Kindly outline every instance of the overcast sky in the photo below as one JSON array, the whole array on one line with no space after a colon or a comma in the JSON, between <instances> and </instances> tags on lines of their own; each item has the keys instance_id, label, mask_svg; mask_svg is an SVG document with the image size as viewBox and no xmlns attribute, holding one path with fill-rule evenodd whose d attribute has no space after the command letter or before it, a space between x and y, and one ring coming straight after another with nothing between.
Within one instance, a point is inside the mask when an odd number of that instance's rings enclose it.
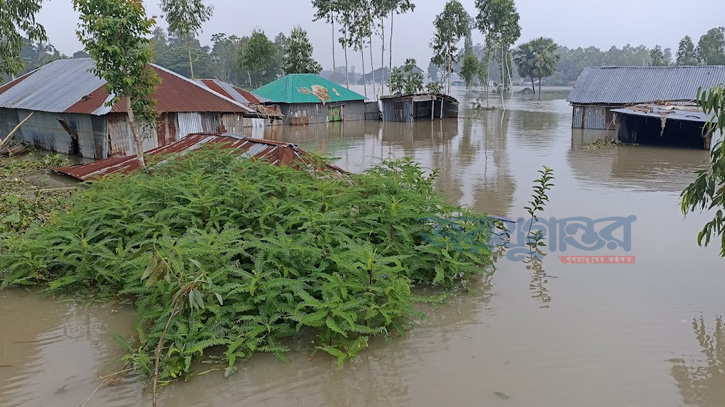
<instances>
[{"instance_id":1,"label":"overcast sky","mask_svg":"<svg viewBox=\"0 0 725 407\"><path fill-rule=\"evenodd\" d=\"M614 45L621 47L627 44L652 46L659 45L673 49L673 55L681 38L689 34L695 42L711 27L725 25L725 0L544 0L515 0L521 18L522 42L541 36L551 37L559 44L572 48L592 45L605 50ZM299 25L306 29L313 44L316 58L326 68L331 67L331 29L323 22L312 22L313 10L310 0L206 0L215 7L213 18L204 25L200 38L203 44L208 44L213 33L247 35L255 28L261 28L272 38L279 32L289 33L292 26ZM416 7L415 12L395 17L394 64L399 66L405 58L414 57L424 69L432 54L428 45L433 35L432 23L436 15L441 12L446 0L414 0ZM75 35L78 17L72 8L72 0L46 0L38 19L46 28L51 43L63 53L69 55L82 48ZM159 0L145 2L149 15L160 15ZM460 0L469 13L475 17L475 0ZM376 67L380 67L379 40L374 45L378 51L375 55ZM350 64L360 66L359 53L350 57ZM344 65L342 52L338 47L337 66ZM476 31L473 42L483 42L482 36ZM159 17L159 24L165 27L165 21Z\"/></svg>"}]
</instances>

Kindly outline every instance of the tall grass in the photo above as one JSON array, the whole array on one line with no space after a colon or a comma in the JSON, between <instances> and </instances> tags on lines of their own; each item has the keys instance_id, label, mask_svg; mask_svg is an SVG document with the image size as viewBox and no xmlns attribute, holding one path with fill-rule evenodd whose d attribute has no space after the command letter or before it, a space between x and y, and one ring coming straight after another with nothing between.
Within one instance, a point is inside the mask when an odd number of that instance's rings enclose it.
<instances>
[{"instance_id":1,"label":"tall grass","mask_svg":"<svg viewBox=\"0 0 725 407\"><path fill-rule=\"evenodd\" d=\"M70 210L44 226L33 226L27 233L7 240L0 256L0 278L4 287L42 284L52 292L134 303L138 313L135 336L124 341L130 353L125 357L138 371L152 375L158 350L158 377L163 381L190 374L193 361L208 358L210 348L221 349L229 374L236 372L236 363L256 352L270 352L286 360L283 339L311 329L317 336L316 347L338 358L340 365L367 347L370 337L402 332L408 319L416 317L411 286L424 285L455 289L476 274L492 273L490 250L466 251L431 218L468 219L449 222L445 227L461 232L475 227L478 241L484 248L489 242L478 218L446 203L433 187L434 175L429 176L412 160L387 161L361 175L348 177L326 176L234 157L215 151L199 151L157 167L100 181L74 196ZM468 230L466 244L472 244Z\"/></svg>"}]
</instances>

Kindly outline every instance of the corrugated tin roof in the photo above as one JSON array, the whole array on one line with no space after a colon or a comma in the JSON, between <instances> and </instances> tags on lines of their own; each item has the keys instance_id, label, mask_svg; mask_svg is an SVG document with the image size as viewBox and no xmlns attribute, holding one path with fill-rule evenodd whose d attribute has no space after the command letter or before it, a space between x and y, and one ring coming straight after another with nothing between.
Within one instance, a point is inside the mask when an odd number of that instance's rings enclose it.
<instances>
[{"instance_id":1,"label":"corrugated tin roof","mask_svg":"<svg viewBox=\"0 0 725 407\"><path fill-rule=\"evenodd\" d=\"M104 86L105 82L89 72L95 65L92 59L85 58L83 59L68 59L54 61L29 73L24 80L17 82L0 94L0 107L59 113L65 111L87 95L91 94L99 88Z\"/></svg>"},{"instance_id":2,"label":"corrugated tin roof","mask_svg":"<svg viewBox=\"0 0 725 407\"><path fill-rule=\"evenodd\" d=\"M267 160L274 165L296 166L300 164L315 164L308 152L290 143L259 139L254 139L232 134L206 133L198 133L189 135L182 140L145 152L146 159L171 154L182 154L209 146L219 145L223 149L232 149L240 156ZM139 168L136 155L120 157L112 157L90 163L66 167L56 168L55 171L83 181L90 181L99 179L112 174L123 173L130 173ZM347 173L340 168L326 163L326 169L339 174Z\"/></svg>"},{"instance_id":3,"label":"corrugated tin roof","mask_svg":"<svg viewBox=\"0 0 725 407\"><path fill-rule=\"evenodd\" d=\"M669 66L667 67L595 67L585 68L568 97L568 102L576 104L624 104L647 103L659 101L675 101L694 100L699 87L707 88L725 83L725 66Z\"/></svg>"},{"instance_id":4,"label":"corrugated tin roof","mask_svg":"<svg viewBox=\"0 0 725 407\"><path fill-rule=\"evenodd\" d=\"M73 113L103 115L112 112L126 112L125 103L121 102L112 107L104 106L110 97L105 88L105 81L98 78L91 72L95 65L91 58L79 58L54 61L9 84L0 95L0 107L59 113ZM161 112L216 112L239 113L256 116L256 111L230 98L220 94L198 83L159 66L152 65L161 80L154 95L157 102L157 109Z\"/></svg>"},{"instance_id":5,"label":"corrugated tin roof","mask_svg":"<svg viewBox=\"0 0 725 407\"><path fill-rule=\"evenodd\" d=\"M276 103L323 103L365 100L365 97L344 87L313 74L289 74L252 92L254 95L264 97Z\"/></svg>"},{"instance_id":6,"label":"corrugated tin roof","mask_svg":"<svg viewBox=\"0 0 725 407\"><path fill-rule=\"evenodd\" d=\"M209 88L240 103L245 103L258 104L272 102L269 99L255 95L250 92L226 82L216 79L202 79L197 81L199 81Z\"/></svg>"},{"instance_id":7,"label":"corrugated tin roof","mask_svg":"<svg viewBox=\"0 0 725 407\"><path fill-rule=\"evenodd\" d=\"M659 119L689 121L705 123L711 119L715 115L705 113L695 108L690 108L675 106L663 106L646 104L634 106L630 108L614 109L611 111L621 114L647 117L651 117Z\"/></svg>"}]
</instances>

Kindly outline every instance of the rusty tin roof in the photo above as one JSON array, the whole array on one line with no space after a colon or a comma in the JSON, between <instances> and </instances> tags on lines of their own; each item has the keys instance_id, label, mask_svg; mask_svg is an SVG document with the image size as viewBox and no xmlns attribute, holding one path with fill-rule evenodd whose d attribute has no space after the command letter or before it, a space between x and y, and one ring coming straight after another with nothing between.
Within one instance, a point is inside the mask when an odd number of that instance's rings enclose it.
<instances>
[{"instance_id":1,"label":"rusty tin roof","mask_svg":"<svg viewBox=\"0 0 725 407\"><path fill-rule=\"evenodd\" d=\"M277 166L295 166L299 164L313 164L310 153L290 143L260 139L254 139L232 134L208 133L193 133L181 140L146 152L147 162L149 156L154 157L172 154L180 155L206 147L218 145L221 149L233 149L241 157L264 159ZM112 157L89 163L66 167L54 168L56 172L67 175L82 181L93 181L112 174L126 174L135 171L139 166L135 154L130 156ZM326 164L326 169L339 174L347 174L344 170L333 165Z\"/></svg>"},{"instance_id":2,"label":"rusty tin roof","mask_svg":"<svg viewBox=\"0 0 725 407\"><path fill-rule=\"evenodd\" d=\"M110 107L105 105L111 98L105 87L105 82L91 73L96 64L89 58L79 58L54 61L0 87L0 107L57 113L71 113L88 114L101 116L113 112L126 112L127 108L123 102ZM167 112L206 112L241 113L251 117L259 116L256 111L195 81L189 79L157 65L151 65L161 80L153 96L157 103L157 110L162 113Z\"/></svg>"}]
</instances>

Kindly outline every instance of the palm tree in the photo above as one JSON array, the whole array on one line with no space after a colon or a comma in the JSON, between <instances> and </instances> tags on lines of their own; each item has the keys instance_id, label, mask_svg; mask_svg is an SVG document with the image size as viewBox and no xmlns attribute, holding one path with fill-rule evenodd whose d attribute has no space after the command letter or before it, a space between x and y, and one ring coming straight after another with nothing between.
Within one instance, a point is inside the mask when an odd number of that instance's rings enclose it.
<instances>
[{"instance_id":1,"label":"palm tree","mask_svg":"<svg viewBox=\"0 0 725 407\"><path fill-rule=\"evenodd\" d=\"M550 38L541 37L522 44L514 50L514 61L517 65L520 76L530 78L532 83L532 88L534 88L534 78L538 78L539 82L539 99L541 96L541 82L543 77L551 76L554 72L560 57L557 44Z\"/></svg>"}]
</instances>

